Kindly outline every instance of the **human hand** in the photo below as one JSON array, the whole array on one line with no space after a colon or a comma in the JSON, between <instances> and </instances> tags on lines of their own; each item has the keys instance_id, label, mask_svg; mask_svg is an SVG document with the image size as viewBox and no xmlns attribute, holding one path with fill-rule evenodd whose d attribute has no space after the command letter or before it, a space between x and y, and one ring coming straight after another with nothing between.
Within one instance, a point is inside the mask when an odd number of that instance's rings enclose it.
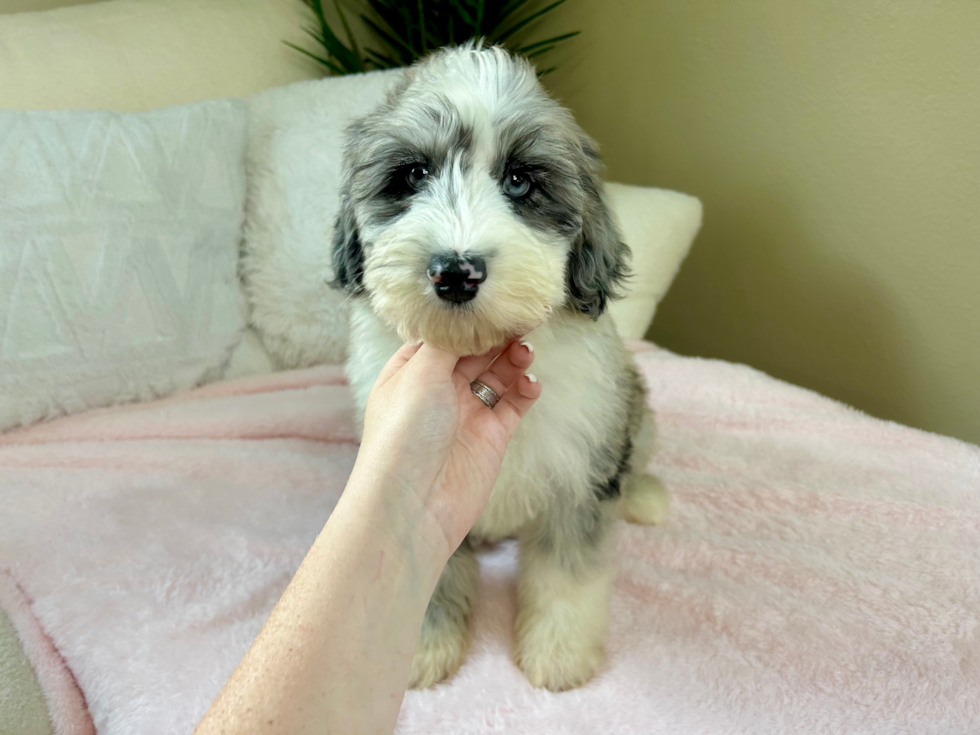
<instances>
[{"instance_id":1,"label":"human hand","mask_svg":"<svg viewBox=\"0 0 980 735\"><path fill-rule=\"evenodd\" d=\"M540 395L541 387L531 375L524 375L535 357L527 343L514 342L483 355L460 357L427 345L405 345L388 361L372 389L367 404L362 442L354 473L368 473L392 500L407 500L432 520L445 536L447 558L456 549L476 521L485 506L501 466L508 443L521 420ZM501 397L493 411L471 392L470 383L478 378Z\"/></svg>"}]
</instances>

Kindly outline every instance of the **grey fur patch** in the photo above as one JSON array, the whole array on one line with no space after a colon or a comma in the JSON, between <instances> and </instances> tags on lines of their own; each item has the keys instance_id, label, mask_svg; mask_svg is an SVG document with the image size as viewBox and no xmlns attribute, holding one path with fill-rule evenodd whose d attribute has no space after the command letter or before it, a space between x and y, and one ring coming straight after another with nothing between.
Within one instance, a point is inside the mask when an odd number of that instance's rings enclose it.
<instances>
[{"instance_id":1,"label":"grey fur patch","mask_svg":"<svg viewBox=\"0 0 980 735\"><path fill-rule=\"evenodd\" d=\"M601 168L595 149L595 144L583 134L581 152L581 182L585 195L581 233L574 243L568 261L567 277L570 300L573 307L595 319L604 312L607 302L622 295L620 289L629 273L629 248L621 241L602 193Z\"/></svg>"},{"instance_id":2,"label":"grey fur patch","mask_svg":"<svg viewBox=\"0 0 980 735\"><path fill-rule=\"evenodd\" d=\"M599 500L614 500L620 496L622 488L622 484L625 477L629 473L633 447L631 439L627 439L625 444L620 453L620 458L615 471L605 483L600 484L596 490L596 494Z\"/></svg>"},{"instance_id":3,"label":"grey fur patch","mask_svg":"<svg viewBox=\"0 0 980 735\"><path fill-rule=\"evenodd\" d=\"M457 632L466 631L475 600L478 577L478 568L472 547L468 540L464 540L463 544L456 550L443 570L426 610L423 622L422 636L431 635L443 628L454 628Z\"/></svg>"},{"instance_id":4,"label":"grey fur patch","mask_svg":"<svg viewBox=\"0 0 980 735\"><path fill-rule=\"evenodd\" d=\"M614 521L612 506L594 499L593 502L570 505L557 503L539 518L533 528L522 536L522 545L533 546L539 554L547 555L557 561L564 570L575 578L585 578L607 561L608 546L606 542L612 530Z\"/></svg>"},{"instance_id":5,"label":"grey fur patch","mask_svg":"<svg viewBox=\"0 0 980 735\"><path fill-rule=\"evenodd\" d=\"M363 292L363 270L364 254L352 208L347 197L343 195L340 212L335 225L332 247L332 258L335 277L332 285L345 289L356 295Z\"/></svg>"},{"instance_id":6,"label":"grey fur patch","mask_svg":"<svg viewBox=\"0 0 980 735\"><path fill-rule=\"evenodd\" d=\"M346 132L344 181L348 198L359 214L375 223L384 223L396 217L407 209L415 192L406 187L398 187L413 165L427 165L433 178L438 176L457 158L464 172L470 165L473 142L473 131L463 124L458 111L445 95L431 95L412 103L403 99L409 85L403 84L376 110L349 126Z\"/></svg>"},{"instance_id":7,"label":"grey fur patch","mask_svg":"<svg viewBox=\"0 0 980 735\"><path fill-rule=\"evenodd\" d=\"M643 470L633 466L634 450L634 440L639 434L646 405L646 390L639 373L632 363L628 363L618 382L620 383L620 394L625 397L626 415L622 433L606 446L597 450L593 462L598 472L604 473L605 478L596 485L595 495L601 501L615 500L619 497L629 475L637 470ZM615 467L609 472L611 466Z\"/></svg>"}]
</instances>

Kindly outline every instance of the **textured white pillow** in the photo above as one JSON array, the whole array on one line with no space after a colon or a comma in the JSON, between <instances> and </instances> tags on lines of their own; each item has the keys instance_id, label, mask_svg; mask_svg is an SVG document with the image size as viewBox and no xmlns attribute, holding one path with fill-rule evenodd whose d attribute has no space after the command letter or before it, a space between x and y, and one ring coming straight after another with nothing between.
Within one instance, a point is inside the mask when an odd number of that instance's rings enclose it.
<instances>
[{"instance_id":1,"label":"textured white pillow","mask_svg":"<svg viewBox=\"0 0 980 735\"><path fill-rule=\"evenodd\" d=\"M237 278L237 259L243 215L246 114L244 102L218 101L139 114L100 112L0 112L0 430L46 418L123 401L144 400L192 386L221 371L244 328L245 310Z\"/></svg>"},{"instance_id":2,"label":"textured white pillow","mask_svg":"<svg viewBox=\"0 0 980 735\"><path fill-rule=\"evenodd\" d=\"M610 303L609 309L622 337L630 339L642 339L653 321L657 305L669 288L702 223L702 206L700 200L695 197L675 191L607 182L605 186L607 201L617 223L622 239L632 250L631 266L632 276L627 284L625 298Z\"/></svg>"},{"instance_id":3,"label":"textured white pillow","mask_svg":"<svg viewBox=\"0 0 980 735\"><path fill-rule=\"evenodd\" d=\"M266 372L275 366L286 368L344 361L347 339L346 295L328 285L333 276L329 250L337 208L343 131L350 122L379 103L401 72L397 70L298 83L256 94L250 98L247 214L242 266L246 291L251 305L251 323L259 335L244 341L234 358L227 376ZM630 294L611 308L622 336L641 339L652 321L656 304L666 291L701 224L701 204L696 198L666 190L608 184L608 200L627 243L633 250L633 269L636 274L629 285Z\"/></svg>"},{"instance_id":4,"label":"textured white pillow","mask_svg":"<svg viewBox=\"0 0 980 735\"><path fill-rule=\"evenodd\" d=\"M251 309L251 322L278 366L288 368L344 361L347 341L347 295L329 285L334 276L331 261L332 230L338 208L343 129L383 100L386 90L402 73L397 70L301 82L259 93L249 98L248 191L242 271Z\"/></svg>"}]
</instances>

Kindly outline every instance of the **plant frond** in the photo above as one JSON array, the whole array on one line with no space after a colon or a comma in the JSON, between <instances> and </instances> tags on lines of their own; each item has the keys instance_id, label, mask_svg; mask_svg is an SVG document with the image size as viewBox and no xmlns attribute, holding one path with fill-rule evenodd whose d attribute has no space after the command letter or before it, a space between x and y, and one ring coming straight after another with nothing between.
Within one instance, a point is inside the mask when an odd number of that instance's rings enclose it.
<instances>
[{"instance_id":1,"label":"plant frond","mask_svg":"<svg viewBox=\"0 0 980 735\"><path fill-rule=\"evenodd\" d=\"M485 0L478 0L477 5L477 13L476 22L475 26L478 34L482 35L482 30L484 17L485 5Z\"/></svg>"},{"instance_id":2,"label":"plant frond","mask_svg":"<svg viewBox=\"0 0 980 735\"><path fill-rule=\"evenodd\" d=\"M478 30L478 24L475 20L463 6L459 0L450 0L452 7L454 7L462 20L468 25L472 27L476 30Z\"/></svg>"},{"instance_id":3,"label":"plant frond","mask_svg":"<svg viewBox=\"0 0 980 735\"><path fill-rule=\"evenodd\" d=\"M515 13L528 3L529 0L511 0L511 2L507 3L501 10L496 22L496 27L500 27L505 22Z\"/></svg>"},{"instance_id":4,"label":"plant frond","mask_svg":"<svg viewBox=\"0 0 980 735\"><path fill-rule=\"evenodd\" d=\"M400 49L403 56L403 62L409 63L416 57L415 52L409 45L387 32L371 19L365 15L361 15L362 20L370 29L390 46L394 49Z\"/></svg>"},{"instance_id":5,"label":"plant frond","mask_svg":"<svg viewBox=\"0 0 980 735\"><path fill-rule=\"evenodd\" d=\"M352 51L345 46L333 33L328 24L323 24L319 31L307 27L303 29L311 38L324 47L330 57L333 57L342 68L347 69L349 73L362 70L359 58L355 57Z\"/></svg>"},{"instance_id":6,"label":"plant frond","mask_svg":"<svg viewBox=\"0 0 980 735\"><path fill-rule=\"evenodd\" d=\"M284 44L316 61L329 69L339 75L344 75L345 71L329 61L310 52L288 41L283 41Z\"/></svg>"},{"instance_id":7,"label":"plant frond","mask_svg":"<svg viewBox=\"0 0 980 735\"><path fill-rule=\"evenodd\" d=\"M418 0L418 18L417 23L419 30L420 42L422 55L427 54L427 33L425 20L426 18L423 7L423 0Z\"/></svg>"},{"instance_id":8,"label":"plant frond","mask_svg":"<svg viewBox=\"0 0 980 735\"><path fill-rule=\"evenodd\" d=\"M311 13L311 26L303 29L323 51L312 52L291 43L287 45L313 59L334 74L347 74L374 68L391 68L410 65L433 49L460 43L469 39L484 38L488 45L501 45L516 54L535 59L552 51L560 44L578 35L578 31L565 33L540 40L527 39L527 32L530 26L562 5L566 0L411 0L299 0ZM348 14L353 14L372 38L371 48L360 46ZM327 11L340 22L329 22ZM538 73L542 76L554 70L550 68Z\"/></svg>"},{"instance_id":9,"label":"plant frond","mask_svg":"<svg viewBox=\"0 0 980 735\"><path fill-rule=\"evenodd\" d=\"M556 1L516 23L508 29L497 36L495 41L499 43L503 42L528 25L563 4L567 0L556 0Z\"/></svg>"},{"instance_id":10,"label":"plant frond","mask_svg":"<svg viewBox=\"0 0 980 735\"><path fill-rule=\"evenodd\" d=\"M516 53L523 54L527 54L528 52L545 45L556 45L561 42L581 34L578 30L570 33L564 34L526 45L520 48L516 49Z\"/></svg>"},{"instance_id":11,"label":"plant frond","mask_svg":"<svg viewBox=\"0 0 980 735\"><path fill-rule=\"evenodd\" d=\"M351 50L354 57L358 62L359 67L363 68L360 63L361 53L356 38L352 32L345 15L341 7L339 0L334 0L334 6L339 17L350 45Z\"/></svg>"},{"instance_id":12,"label":"plant frond","mask_svg":"<svg viewBox=\"0 0 980 735\"><path fill-rule=\"evenodd\" d=\"M557 47L554 45L550 45L527 54L525 54L526 58L530 60L536 57L544 54L552 50Z\"/></svg>"},{"instance_id":13,"label":"plant frond","mask_svg":"<svg viewBox=\"0 0 980 735\"><path fill-rule=\"evenodd\" d=\"M368 48L366 52L368 56L372 57L372 62L384 68L393 68L402 67L401 63L372 49Z\"/></svg>"}]
</instances>

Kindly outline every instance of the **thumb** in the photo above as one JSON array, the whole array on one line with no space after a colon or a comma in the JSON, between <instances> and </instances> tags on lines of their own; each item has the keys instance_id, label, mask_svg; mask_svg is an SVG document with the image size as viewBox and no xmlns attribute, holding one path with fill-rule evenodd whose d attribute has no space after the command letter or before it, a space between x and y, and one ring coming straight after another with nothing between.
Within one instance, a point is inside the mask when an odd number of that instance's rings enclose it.
<instances>
[{"instance_id":1,"label":"thumb","mask_svg":"<svg viewBox=\"0 0 980 735\"><path fill-rule=\"evenodd\" d=\"M432 372L448 376L452 374L460 357L450 352L432 346L423 342L412 358L413 363L417 364L420 369L426 372Z\"/></svg>"},{"instance_id":2,"label":"thumb","mask_svg":"<svg viewBox=\"0 0 980 735\"><path fill-rule=\"evenodd\" d=\"M375 383L378 386L385 384L392 377L417 353L422 345L421 343L406 343L389 359L382 369Z\"/></svg>"}]
</instances>

